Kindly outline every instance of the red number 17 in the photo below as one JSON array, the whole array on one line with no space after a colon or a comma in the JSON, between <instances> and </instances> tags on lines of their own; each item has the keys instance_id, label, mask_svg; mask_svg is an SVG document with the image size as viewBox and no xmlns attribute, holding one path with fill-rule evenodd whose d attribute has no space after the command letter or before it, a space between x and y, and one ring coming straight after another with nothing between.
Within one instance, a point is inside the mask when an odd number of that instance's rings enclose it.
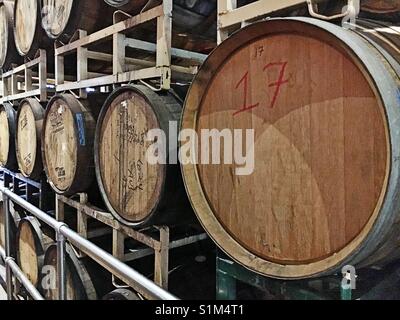
<instances>
[{"instance_id":1,"label":"red number 17","mask_svg":"<svg viewBox=\"0 0 400 320\"><path fill-rule=\"evenodd\" d=\"M264 72L274 67L281 67L279 76L277 81L268 85L268 88L275 87L274 94L270 106L271 110L275 105L277 101L280 91L283 85L288 83L290 80L284 80L286 69L289 62L277 62L275 63L270 63L266 65L263 69ZM249 111L260 106L260 102L252 105L248 105L248 98L249 92L248 87L248 83L250 75L248 70L238 83L235 88L236 90L243 86L244 99L242 108L233 114L233 117L244 112Z\"/></svg>"}]
</instances>

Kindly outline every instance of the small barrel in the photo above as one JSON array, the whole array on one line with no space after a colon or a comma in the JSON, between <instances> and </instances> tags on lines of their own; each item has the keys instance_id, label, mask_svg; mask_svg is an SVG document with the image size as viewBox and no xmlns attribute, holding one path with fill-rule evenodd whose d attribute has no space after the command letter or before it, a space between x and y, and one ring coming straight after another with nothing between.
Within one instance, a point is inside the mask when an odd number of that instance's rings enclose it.
<instances>
[{"instance_id":1,"label":"small barrel","mask_svg":"<svg viewBox=\"0 0 400 320\"><path fill-rule=\"evenodd\" d=\"M181 113L181 104L171 93L157 93L144 86L127 86L118 89L112 93L105 103L100 115L96 131L95 152L96 175L103 198L108 208L115 217L123 223L133 227L142 227L146 225L157 223L173 223L182 222L181 215L190 212L187 198L183 185L179 166L175 164L149 164L147 154L154 143L147 140L147 136L150 130L162 130L168 139L170 121L178 126ZM177 141L159 141L168 153L169 146L176 151Z\"/></svg>"},{"instance_id":2,"label":"small barrel","mask_svg":"<svg viewBox=\"0 0 400 320\"><path fill-rule=\"evenodd\" d=\"M102 1L61 0L56 1L52 0L41 0L43 9L42 10L42 26L47 35L50 39L59 39L63 41L68 41L78 29L84 30L90 33L97 31L112 24L113 18L113 11Z\"/></svg>"},{"instance_id":3,"label":"small barrel","mask_svg":"<svg viewBox=\"0 0 400 320\"><path fill-rule=\"evenodd\" d=\"M34 286L38 287L40 278L40 273L42 270L45 250L54 242L42 232L40 223L35 217L25 217L20 221L16 236L16 256L18 264L24 273L32 283Z\"/></svg>"},{"instance_id":4,"label":"small barrel","mask_svg":"<svg viewBox=\"0 0 400 320\"><path fill-rule=\"evenodd\" d=\"M18 52L21 56L31 58L37 53L38 49L45 49L52 45L41 26L41 4L40 0L15 0L14 11L14 32L15 44Z\"/></svg>"},{"instance_id":5,"label":"small barrel","mask_svg":"<svg viewBox=\"0 0 400 320\"><path fill-rule=\"evenodd\" d=\"M41 177L43 170L41 151L41 140L43 121L45 113L44 107L35 99L24 99L20 104L17 115L16 130L16 151L18 164L20 171L24 176L35 180Z\"/></svg>"},{"instance_id":6,"label":"small barrel","mask_svg":"<svg viewBox=\"0 0 400 320\"><path fill-rule=\"evenodd\" d=\"M104 296L103 300L106 301L137 301L141 300L137 294L132 291L128 289L117 289L113 291L105 296Z\"/></svg>"},{"instance_id":7,"label":"small barrel","mask_svg":"<svg viewBox=\"0 0 400 320\"><path fill-rule=\"evenodd\" d=\"M10 170L16 170L18 167L16 158L15 145L16 123L16 112L11 104L5 103L0 106L0 166Z\"/></svg>"},{"instance_id":8,"label":"small barrel","mask_svg":"<svg viewBox=\"0 0 400 320\"><path fill-rule=\"evenodd\" d=\"M67 291L67 301L93 300L97 300L97 294L90 275L84 263L79 259L71 246L67 243L66 248L66 267L67 271L66 275ZM57 261L57 245L52 245L47 250L45 254L42 272L41 271L42 277L41 279L42 285L41 289L46 300L58 300L58 288L56 279Z\"/></svg>"},{"instance_id":9,"label":"small barrel","mask_svg":"<svg viewBox=\"0 0 400 320\"><path fill-rule=\"evenodd\" d=\"M100 109L101 105L104 100L101 96L93 95L87 100L79 100L70 94L63 94L53 97L49 103L47 108L43 125L42 142L42 155L45 171L51 186L58 194L69 196L77 193L86 191L92 183L94 179L93 145L96 125L95 117L90 109Z\"/></svg>"},{"instance_id":10,"label":"small barrel","mask_svg":"<svg viewBox=\"0 0 400 320\"><path fill-rule=\"evenodd\" d=\"M19 64L21 59L16 50L14 38L13 28L14 6L14 1L5 0L0 2L0 68L4 71L9 69L12 63Z\"/></svg>"}]
</instances>

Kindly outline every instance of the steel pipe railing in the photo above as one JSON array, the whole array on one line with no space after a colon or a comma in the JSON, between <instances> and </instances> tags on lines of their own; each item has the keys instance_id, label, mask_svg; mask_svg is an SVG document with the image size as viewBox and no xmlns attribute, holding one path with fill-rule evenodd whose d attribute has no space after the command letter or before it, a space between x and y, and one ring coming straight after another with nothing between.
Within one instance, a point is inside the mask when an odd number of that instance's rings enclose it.
<instances>
[{"instance_id":1,"label":"steel pipe railing","mask_svg":"<svg viewBox=\"0 0 400 320\"><path fill-rule=\"evenodd\" d=\"M9 228L10 222L9 201L12 201L31 213L35 217L55 230L57 243L57 273L58 295L60 300L66 300L66 284L65 243L67 239L73 245L110 272L148 299L161 300L178 300L175 296L166 291L133 269L70 229L65 223L58 222L47 214L23 199L8 189L0 186L0 191L3 195L3 199L5 208L4 212L6 216L5 222L6 236L6 252L4 252L4 260L9 262L7 264L16 277L32 296L32 298L40 300L38 293L33 290L32 285L24 276L10 255L10 239ZM7 283L11 285L10 279L7 279Z\"/></svg>"},{"instance_id":2,"label":"steel pipe railing","mask_svg":"<svg viewBox=\"0 0 400 320\"><path fill-rule=\"evenodd\" d=\"M14 275L27 291L31 297L35 300L44 300L44 299L37 289L33 285L30 281L25 275L16 263L14 259L6 256L5 250L0 246L0 255L5 264L6 270L6 277L5 281L7 285L7 294L8 300L13 300L13 290L12 275Z\"/></svg>"}]
</instances>

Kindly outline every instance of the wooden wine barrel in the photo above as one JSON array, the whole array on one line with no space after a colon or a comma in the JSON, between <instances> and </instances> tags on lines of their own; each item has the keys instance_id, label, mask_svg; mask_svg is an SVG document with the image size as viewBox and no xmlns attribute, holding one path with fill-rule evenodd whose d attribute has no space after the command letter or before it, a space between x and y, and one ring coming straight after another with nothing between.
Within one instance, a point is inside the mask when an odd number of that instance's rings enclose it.
<instances>
[{"instance_id":1,"label":"wooden wine barrel","mask_svg":"<svg viewBox=\"0 0 400 320\"><path fill-rule=\"evenodd\" d=\"M15 148L15 136L16 116L16 112L11 104L5 103L0 106L0 167L6 168L10 170L15 170L18 168L17 164Z\"/></svg>"},{"instance_id":2,"label":"wooden wine barrel","mask_svg":"<svg viewBox=\"0 0 400 320\"><path fill-rule=\"evenodd\" d=\"M4 70L8 70L12 63L19 64L21 60L20 56L17 53L15 45L13 30L14 5L14 1L6 0L2 0L0 3L0 69Z\"/></svg>"},{"instance_id":3,"label":"wooden wine barrel","mask_svg":"<svg viewBox=\"0 0 400 320\"><path fill-rule=\"evenodd\" d=\"M45 113L44 107L35 99L24 99L20 104L17 115L16 130L16 151L18 164L21 174L34 180L40 178L43 172L43 166L41 152L41 140L43 121Z\"/></svg>"},{"instance_id":4,"label":"wooden wine barrel","mask_svg":"<svg viewBox=\"0 0 400 320\"><path fill-rule=\"evenodd\" d=\"M176 223L184 220L182 216L188 213L189 204L184 190L179 165L149 164L147 155L149 148L155 144L146 140L149 131L160 129L168 135L170 121L178 123L181 113L181 105L174 95L167 93L156 93L144 86L127 86L118 89L112 93L105 103L100 115L96 131L95 150L95 161L97 180L104 200L109 210L119 221L130 226L137 227L159 223ZM178 143L172 141L158 141L168 150Z\"/></svg>"},{"instance_id":5,"label":"wooden wine barrel","mask_svg":"<svg viewBox=\"0 0 400 320\"><path fill-rule=\"evenodd\" d=\"M54 39L59 39L62 41L68 41L78 29L85 30L90 34L103 28L112 25L113 21L113 11L102 1L91 1L69 0L41 0L43 9L42 10L42 26L49 38Z\"/></svg>"},{"instance_id":6,"label":"wooden wine barrel","mask_svg":"<svg viewBox=\"0 0 400 320\"><path fill-rule=\"evenodd\" d=\"M97 294L91 278L84 264L78 258L72 247L68 243L66 247L67 281L67 301L93 300L97 300ZM44 261L44 267L42 273L43 278L42 281L45 286L41 289L46 300L58 300L58 294L57 285L57 281L51 280L51 274L54 274L54 270L57 270L57 245L52 245L46 250Z\"/></svg>"},{"instance_id":7,"label":"wooden wine barrel","mask_svg":"<svg viewBox=\"0 0 400 320\"><path fill-rule=\"evenodd\" d=\"M195 164L191 161L182 165L185 184L193 206L201 223L221 249L239 263L258 273L275 278L294 279L318 276L337 271L346 264L362 267L390 262L398 258L397 240L399 232L400 208L397 200L400 192L398 159L400 151L400 133L398 119L400 115L399 61L369 36L371 29L362 33L310 18L286 18L257 23L243 29L224 42L206 61L190 89L183 113L182 129L193 129L200 137L200 131L208 129L245 131L235 134L235 152L248 154L247 171L240 158L233 164ZM399 47L386 35L387 47ZM197 158L205 149L200 147L198 152L192 152L193 159ZM183 141L180 146L185 146L189 141ZM249 136L246 144L246 129Z\"/></svg>"},{"instance_id":8,"label":"wooden wine barrel","mask_svg":"<svg viewBox=\"0 0 400 320\"><path fill-rule=\"evenodd\" d=\"M16 256L18 264L23 272L28 278L34 286L38 287L41 276L40 273L42 271L45 251L53 242L53 240L46 236L42 231L40 222L34 217L25 217L20 221L16 235Z\"/></svg>"},{"instance_id":9,"label":"wooden wine barrel","mask_svg":"<svg viewBox=\"0 0 400 320\"><path fill-rule=\"evenodd\" d=\"M51 186L58 194L69 196L77 193L86 191L94 180L93 145L95 133L96 122L92 110L98 108L100 110L103 100L101 96L92 96L91 100L96 102L92 102L89 100L79 100L70 94L63 94L54 96L50 101L47 108L43 125L42 142L42 155L45 171Z\"/></svg>"},{"instance_id":10,"label":"wooden wine barrel","mask_svg":"<svg viewBox=\"0 0 400 320\"><path fill-rule=\"evenodd\" d=\"M40 0L15 0L14 9L14 32L15 44L18 52L21 56L31 58L37 53L38 49L49 49L52 43L49 40L41 26L41 10L42 8Z\"/></svg>"}]
</instances>

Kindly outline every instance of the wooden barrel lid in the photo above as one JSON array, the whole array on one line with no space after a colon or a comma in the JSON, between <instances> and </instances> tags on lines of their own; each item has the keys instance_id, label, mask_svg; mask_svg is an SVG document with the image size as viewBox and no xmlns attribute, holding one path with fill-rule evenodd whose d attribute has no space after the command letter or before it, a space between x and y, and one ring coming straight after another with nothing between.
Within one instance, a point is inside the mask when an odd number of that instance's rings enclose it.
<instances>
[{"instance_id":1,"label":"wooden barrel lid","mask_svg":"<svg viewBox=\"0 0 400 320\"><path fill-rule=\"evenodd\" d=\"M17 233L17 258L18 264L23 272L35 287L39 284L40 274L42 267L44 251L44 246L42 240L42 234L39 221L35 218L31 217L26 217L20 221Z\"/></svg>"},{"instance_id":2,"label":"wooden barrel lid","mask_svg":"<svg viewBox=\"0 0 400 320\"><path fill-rule=\"evenodd\" d=\"M68 190L71 186L75 178L77 158L78 142L73 111L64 99L60 98L52 101L48 107L46 120L44 126L44 142L43 144L46 172L51 183L58 190L62 192Z\"/></svg>"},{"instance_id":3,"label":"wooden barrel lid","mask_svg":"<svg viewBox=\"0 0 400 320\"><path fill-rule=\"evenodd\" d=\"M79 260L71 246L68 243L66 247L67 256L66 254L67 272L67 301L86 300L96 300L97 296L94 286L84 264ZM44 268L52 267L53 270L57 270L57 245L52 245L46 250L44 261ZM49 286L43 290L44 296L47 300L58 300L58 293L57 284L52 283L55 286ZM43 273L44 277L49 275Z\"/></svg>"},{"instance_id":4,"label":"wooden barrel lid","mask_svg":"<svg viewBox=\"0 0 400 320\"><path fill-rule=\"evenodd\" d=\"M390 165L390 145L386 116L382 101L373 81L353 52L331 34L313 26L315 20L310 19L310 25L301 21L278 20L244 29L221 47L209 59L189 93L183 119L183 129L192 128L200 135L202 129L254 130L254 171L249 175L235 175L236 170L243 166L229 165L210 165L184 166L185 181L191 198L202 223L225 251L247 266L259 272L278 277L301 277L313 275L331 268L353 252L367 236L377 219L387 188ZM234 141L235 149L241 141ZM217 70L212 75L208 70ZM329 28L321 22L323 28Z\"/></svg>"},{"instance_id":5,"label":"wooden barrel lid","mask_svg":"<svg viewBox=\"0 0 400 320\"><path fill-rule=\"evenodd\" d=\"M73 6L76 1L72 0L56 0L58 1L50 0L43 0L42 25L47 34L53 38L57 38L63 33L66 28L68 24L70 19Z\"/></svg>"},{"instance_id":6,"label":"wooden barrel lid","mask_svg":"<svg viewBox=\"0 0 400 320\"><path fill-rule=\"evenodd\" d=\"M17 156L20 171L24 176L33 178L34 179L39 177L43 169L41 157L41 134L44 115L44 109L36 99L27 99L21 102L17 116L16 144Z\"/></svg>"},{"instance_id":7,"label":"wooden barrel lid","mask_svg":"<svg viewBox=\"0 0 400 320\"><path fill-rule=\"evenodd\" d=\"M96 169L98 173L98 180L105 195L105 201L117 217L121 217L129 222L138 223L148 218L157 206L161 196L165 175L165 165L150 165L147 160L147 151L152 143L146 140L147 134L151 129L160 129L160 124L152 106L151 97L147 96L137 89L130 87L130 89L122 89L113 94L106 102L98 123L96 143Z\"/></svg>"},{"instance_id":8,"label":"wooden barrel lid","mask_svg":"<svg viewBox=\"0 0 400 320\"><path fill-rule=\"evenodd\" d=\"M2 107L0 110L0 166L4 167L6 164L9 158L10 142L9 122L7 113Z\"/></svg>"},{"instance_id":9,"label":"wooden barrel lid","mask_svg":"<svg viewBox=\"0 0 400 320\"><path fill-rule=\"evenodd\" d=\"M0 66L3 66L6 61L7 54L8 50L9 28L9 20L8 13L6 7L4 3L0 2Z\"/></svg>"},{"instance_id":10,"label":"wooden barrel lid","mask_svg":"<svg viewBox=\"0 0 400 320\"><path fill-rule=\"evenodd\" d=\"M22 56L27 55L30 51L33 45L34 40L36 31L37 31L38 15L37 16L39 2L36 0L18 0L15 5L14 28L14 35L17 49Z\"/></svg>"}]
</instances>

